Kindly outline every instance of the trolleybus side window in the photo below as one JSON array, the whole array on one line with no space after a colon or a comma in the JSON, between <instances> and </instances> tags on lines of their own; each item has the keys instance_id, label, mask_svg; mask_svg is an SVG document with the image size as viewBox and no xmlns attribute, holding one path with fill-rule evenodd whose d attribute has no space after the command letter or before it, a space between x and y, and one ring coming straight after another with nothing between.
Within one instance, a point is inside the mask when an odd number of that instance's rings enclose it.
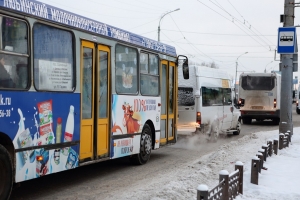
<instances>
[{"instance_id":1,"label":"trolleybus side window","mask_svg":"<svg viewBox=\"0 0 300 200\"><path fill-rule=\"evenodd\" d=\"M71 32L63 30L43 24L39 23L35 24L33 29L34 57L34 76L35 86L37 90L56 91L73 91L74 87L74 72L73 49L73 43L72 36Z\"/></svg>"},{"instance_id":2,"label":"trolleybus side window","mask_svg":"<svg viewBox=\"0 0 300 200\"><path fill-rule=\"evenodd\" d=\"M93 95L92 91L93 73L93 56L94 54L93 49L89 48L83 48L83 75L82 73L83 78L82 87L84 88L82 94L82 118L84 119L88 119L92 118L92 110L93 98L92 100Z\"/></svg>"},{"instance_id":3,"label":"trolleybus side window","mask_svg":"<svg viewBox=\"0 0 300 200\"><path fill-rule=\"evenodd\" d=\"M173 108L174 89L173 91L174 83L174 79L171 77L174 77L174 68L173 67L169 68L169 110L168 108L169 114L172 114L173 112L174 106Z\"/></svg>"},{"instance_id":4,"label":"trolleybus side window","mask_svg":"<svg viewBox=\"0 0 300 200\"><path fill-rule=\"evenodd\" d=\"M141 89L141 94L144 95L158 96L159 94L159 85L158 60L158 56L151 54L145 53L141 53L140 56L140 71L141 75L140 80Z\"/></svg>"},{"instance_id":5,"label":"trolleybus side window","mask_svg":"<svg viewBox=\"0 0 300 200\"><path fill-rule=\"evenodd\" d=\"M29 77L28 56L28 28L27 24L23 21L8 17L4 16L0 16L1 31L0 38L0 48L2 52L0 55L0 88L12 88L23 89L27 88L28 84Z\"/></svg>"},{"instance_id":6,"label":"trolleybus side window","mask_svg":"<svg viewBox=\"0 0 300 200\"><path fill-rule=\"evenodd\" d=\"M100 77L100 86L99 90L100 96L99 114L99 118L106 118L108 115L107 103L108 91L108 69L108 53L103 51L100 51L99 60L99 65L101 66Z\"/></svg>"},{"instance_id":7,"label":"trolleybus side window","mask_svg":"<svg viewBox=\"0 0 300 200\"><path fill-rule=\"evenodd\" d=\"M138 54L136 49L134 48L129 47L121 45L116 45L116 79L115 77L116 91L117 93L130 94L136 94L138 93L138 89L137 84L138 84L137 77L137 66Z\"/></svg>"}]
</instances>

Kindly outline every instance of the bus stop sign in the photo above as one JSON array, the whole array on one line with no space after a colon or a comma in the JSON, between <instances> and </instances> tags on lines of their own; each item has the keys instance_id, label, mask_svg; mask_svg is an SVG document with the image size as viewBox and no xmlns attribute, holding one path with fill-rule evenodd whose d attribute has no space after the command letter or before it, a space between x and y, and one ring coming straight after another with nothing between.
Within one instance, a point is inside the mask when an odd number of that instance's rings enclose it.
<instances>
[{"instance_id":1,"label":"bus stop sign","mask_svg":"<svg viewBox=\"0 0 300 200\"><path fill-rule=\"evenodd\" d=\"M282 54L292 54L297 53L296 44L297 44L296 31L296 27L280 27L278 30L278 44L277 53Z\"/></svg>"}]
</instances>

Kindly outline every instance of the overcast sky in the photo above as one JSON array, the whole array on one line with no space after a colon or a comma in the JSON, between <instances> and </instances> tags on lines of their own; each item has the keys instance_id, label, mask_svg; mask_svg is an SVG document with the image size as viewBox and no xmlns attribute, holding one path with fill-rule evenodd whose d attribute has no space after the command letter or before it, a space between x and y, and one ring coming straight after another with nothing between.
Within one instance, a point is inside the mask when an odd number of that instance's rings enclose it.
<instances>
[{"instance_id":1,"label":"overcast sky","mask_svg":"<svg viewBox=\"0 0 300 200\"><path fill-rule=\"evenodd\" d=\"M163 17L160 23L161 30L160 37L161 42L175 46L178 54L188 55L191 61L200 63L205 62L209 63L215 62L219 68L228 71L234 78L236 67L236 63L238 56L238 74L242 71L248 71L263 72L265 67L269 73L272 70L278 70L279 54L276 55L276 60L274 60L275 50L277 47L278 28L283 25L280 21L280 14L284 14L284 0L176 0L88 0L40 0L40 1L96 20L152 39L158 40L158 28L159 22L163 14L178 8L181 10L167 14ZM295 8L295 25L300 25L300 12L299 8ZM298 71L293 75L298 77ZM241 55L246 52L247 54Z\"/></svg>"}]
</instances>

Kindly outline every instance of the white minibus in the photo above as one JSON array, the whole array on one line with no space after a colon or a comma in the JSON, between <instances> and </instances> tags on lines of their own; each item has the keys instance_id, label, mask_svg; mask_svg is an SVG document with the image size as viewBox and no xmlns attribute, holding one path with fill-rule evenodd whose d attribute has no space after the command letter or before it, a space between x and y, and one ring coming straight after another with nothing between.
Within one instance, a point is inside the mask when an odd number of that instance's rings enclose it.
<instances>
[{"instance_id":1,"label":"white minibus","mask_svg":"<svg viewBox=\"0 0 300 200\"><path fill-rule=\"evenodd\" d=\"M195 132L201 132L207 134L209 139L216 140L219 136L219 134L225 134L232 133L238 135L241 129L240 114L239 110L233 105L234 92L231 86L231 81L229 76L226 72L216 69L203 66L191 65L189 67L190 76L188 80L181 78L182 74L182 71L179 66L178 73L178 122L177 129L179 134L184 131Z\"/></svg>"}]
</instances>

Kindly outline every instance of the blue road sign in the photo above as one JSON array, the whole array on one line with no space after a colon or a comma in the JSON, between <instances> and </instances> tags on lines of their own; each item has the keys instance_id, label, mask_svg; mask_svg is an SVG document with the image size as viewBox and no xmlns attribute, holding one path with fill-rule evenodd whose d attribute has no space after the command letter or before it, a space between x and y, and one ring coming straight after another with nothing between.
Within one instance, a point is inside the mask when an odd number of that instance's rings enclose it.
<instances>
[{"instance_id":1,"label":"blue road sign","mask_svg":"<svg viewBox=\"0 0 300 200\"><path fill-rule=\"evenodd\" d=\"M291 54L296 53L296 47L295 49L297 39L296 36L296 27L280 27L278 30L278 45L277 52L280 54Z\"/></svg>"},{"instance_id":2,"label":"blue road sign","mask_svg":"<svg viewBox=\"0 0 300 200\"><path fill-rule=\"evenodd\" d=\"M298 79L293 79L293 84L298 84Z\"/></svg>"}]
</instances>

